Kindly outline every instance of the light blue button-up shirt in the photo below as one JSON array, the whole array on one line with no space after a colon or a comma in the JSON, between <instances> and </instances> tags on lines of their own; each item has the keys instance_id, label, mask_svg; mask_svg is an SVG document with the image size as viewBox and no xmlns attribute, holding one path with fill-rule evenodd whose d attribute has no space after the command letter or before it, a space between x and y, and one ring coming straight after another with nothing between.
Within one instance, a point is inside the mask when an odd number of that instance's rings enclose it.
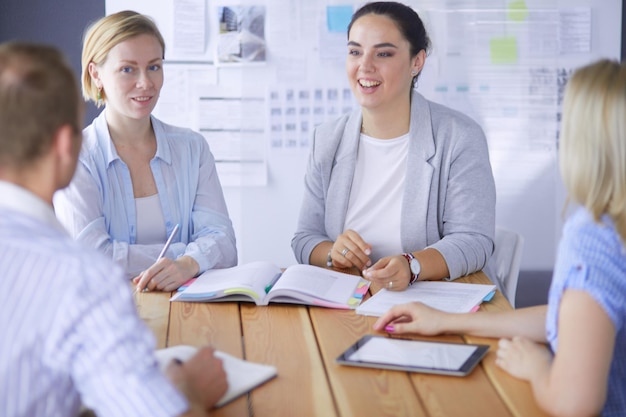
<instances>
[{"instance_id":1,"label":"light blue button-up shirt","mask_svg":"<svg viewBox=\"0 0 626 417\"><path fill-rule=\"evenodd\" d=\"M192 257L199 265L201 273L209 269L230 267L237 265L237 252L234 232L216 170L214 158L203 136L189 129L167 125L152 116L151 120L157 143L157 151L150 164L155 181L165 221L165 227L168 237L176 224L180 224L180 230L175 237L166 255L173 259L185 255ZM55 194L54 203L57 217L74 238L106 254L123 267L130 278L154 264L164 244L137 245L137 224L133 188L129 169L119 156L109 134L105 109L83 132L83 145L76 173L69 187Z\"/></svg>"},{"instance_id":2,"label":"light blue button-up shirt","mask_svg":"<svg viewBox=\"0 0 626 417\"><path fill-rule=\"evenodd\" d=\"M582 208L578 208L567 221L564 227L550 290L546 322L547 338L553 351L557 351L558 343L558 334L559 306L564 292L568 289L582 290L589 294L602 308L614 325L616 332L615 345L609 373L607 399L602 412L602 417L614 417L623 416L626 409L626 302L626 249L611 219L606 215L602 217L601 224L596 223L589 212Z\"/></svg>"}]
</instances>

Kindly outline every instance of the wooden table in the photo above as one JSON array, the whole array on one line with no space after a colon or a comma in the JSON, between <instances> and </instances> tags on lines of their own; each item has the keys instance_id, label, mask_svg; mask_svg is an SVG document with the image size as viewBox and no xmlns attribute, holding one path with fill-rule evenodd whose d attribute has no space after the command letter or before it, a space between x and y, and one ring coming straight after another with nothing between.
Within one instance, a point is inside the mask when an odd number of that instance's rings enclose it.
<instances>
[{"instance_id":1,"label":"wooden table","mask_svg":"<svg viewBox=\"0 0 626 417\"><path fill-rule=\"evenodd\" d=\"M512 377L494 365L497 340L468 336L441 336L422 339L487 344L491 346L490 352L468 377L455 377L350 367L336 364L335 358L363 335L376 333L371 329L376 318L358 315L351 311L292 305L274 305L258 307L251 303L205 303L169 302L170 293L155 293L136 294L139 313L155 334L159 348L181 344L200 346L210 344L217 349L247 360L274 365L278 370L278 376L244 396L212 412L216 416L294 417L313 416L331 417L402 416L452 417L457 416L471 417L544 416L536 404L529 384ZM481 309L492 311L512 309L505 297L498 292L491 302L483 304ZM483 273L477 273L458 280L462 282L491 283Z\"/></svg>"}]
</instances>

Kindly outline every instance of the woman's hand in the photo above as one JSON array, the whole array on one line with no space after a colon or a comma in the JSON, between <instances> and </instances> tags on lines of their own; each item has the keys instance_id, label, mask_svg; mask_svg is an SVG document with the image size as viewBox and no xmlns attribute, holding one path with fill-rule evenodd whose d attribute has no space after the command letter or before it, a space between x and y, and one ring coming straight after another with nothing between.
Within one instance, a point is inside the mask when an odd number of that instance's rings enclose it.
<instances>
[{"instance_id":1,"label":"woman's hand","mask_svg":"<svg viewBox=\"0 0 626 417\"><path fill-rule=\"evenodd\" d=\"M182 256L176 260L172 260L168 258L163 258L141 273L137 277L133 278L133 282L137 285L137 291L141 291L145 289L147 291L157 290L166 291L174 291L187 281L197 275L199 267L196 261L192 258L188 256Z\"/></svg>"},{"instance_id":2,"label":"woman's hand","mask_svg":"<svg viewBox=\"0 0 626 417\"><path fill-rule=\"evenodd\" d=\"M449 316L449 314L430 307L420 302L413 302L394 306L377 320L372 328L377 331L384 331L396 334L409 333L413 333L430 336L440 334L446 331L444 319Z\"/></svg>"},{"instance_id":3,"label":"woman's hand","mask_svg":"<svg viewBox=\"0 0 626 417\"><path fill-rule=\"evenodd\" d=\"M499 342L496 360L496 364L510 374L518 378L525 380L531 380L544 373L549 372L552 355L548 349L543 346L523 337L516 336L511 339L501 339Z\"/></svg>"},{"instance_id":4,"label":"woman's hand","mask_svg":"<svg viewBox=\"0 0 626 417\"><path fill-rule=\"evenodd\" d=\"M400 291L407 288L411 279L411 273L409 264L403 255L384 257L367 269L363 270L363 277L368 280L388 290Z\"/></svg>"},{"instance_id":5,"label":"woman's hand","mask_svg":"<svg viewBox=\"0 0 626 417\"><path fill-rule=\"evenodd\" d=\"M369 257L371 253L371 246L363 240L359 234L352 230L348 230L338 236L331 249L330 254L333 266L340 268L349 268L356 267L360 271L371 265L371 261Z\"/></svg>"}]
</instances>

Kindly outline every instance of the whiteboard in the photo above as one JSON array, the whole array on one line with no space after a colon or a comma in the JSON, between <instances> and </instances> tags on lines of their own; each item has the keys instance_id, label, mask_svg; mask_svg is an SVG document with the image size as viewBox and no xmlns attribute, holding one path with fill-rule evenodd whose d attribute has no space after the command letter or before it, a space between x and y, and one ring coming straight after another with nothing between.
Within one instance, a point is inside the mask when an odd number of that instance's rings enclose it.
<instances>
[{"instance_id":1,"label":"whiteboard","mask_svg":"<svg viewBox=\"0 0 626 417\"><path fill-rule=\"evenodd\" d=\"M309 142L308 134L314 125L354 108L345 77L346 20L363 2L327 0L222 1L202 0L106 0L106 14L129 8L154 17L166 40L166 80L155 115L168 123L188 126L205 134L215 156L236 235L240 262L266 260L286 266L296 262L289 246L298 220ZM620 59L622 0L413 0L405 2L416 10L425 23L433 45L418 85L418 91L432 100L464 112L476 120L486 132L497 191L496 224L517 231L526 238L521 270L551 270L562 226L565 197L558 170L558 121L563 88L572 70L601 57ZM233 21L242 25L232 30Z\"/></svg>"}]
</instances>

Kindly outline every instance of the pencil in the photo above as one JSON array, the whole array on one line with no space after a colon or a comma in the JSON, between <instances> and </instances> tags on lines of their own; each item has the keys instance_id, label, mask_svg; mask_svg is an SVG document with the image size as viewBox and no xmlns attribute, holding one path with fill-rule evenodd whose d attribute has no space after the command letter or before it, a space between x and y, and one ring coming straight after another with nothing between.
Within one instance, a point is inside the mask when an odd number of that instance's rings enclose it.
<instances>
[{"instance_id":1,"label":"pencil","mask_svg":"<svg viewBox=\"0 0 626 417\"><path fill-rule=\"evenodd\" d=\"M169 236L163 248L156 261L157 262L162 259L165 255L170 246L173 239L179 229L180 225L176 224ZM139 292L139 283L138 283L136 288L135 293ZM144 287L143 291L145 291L147 287Z\"/></svg>"}]
</instances>

